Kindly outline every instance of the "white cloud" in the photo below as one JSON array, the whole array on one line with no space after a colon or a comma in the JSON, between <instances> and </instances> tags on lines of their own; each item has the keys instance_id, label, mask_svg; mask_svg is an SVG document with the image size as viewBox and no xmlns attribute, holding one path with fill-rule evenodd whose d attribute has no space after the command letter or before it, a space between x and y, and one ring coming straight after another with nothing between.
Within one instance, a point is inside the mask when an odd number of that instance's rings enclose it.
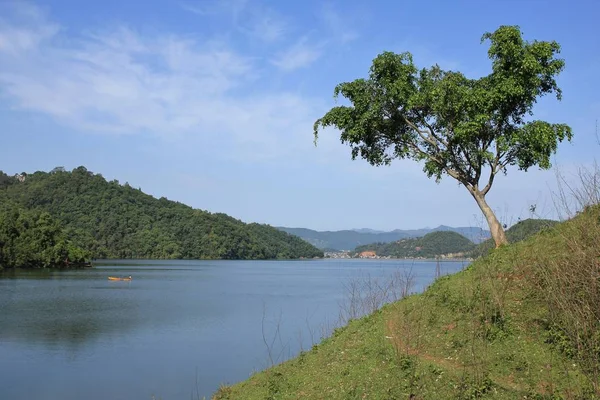
<instances>
[{"instance_id":1,"label":"white cloud","mask_svg":"<svg viewBox=\"0 0 600 400\"><path fill-rule=\"evenodd\" d=\"M271 60L272 64L284 71L289 72L301 68L307 67L319 59L323 52L323 43L312 44L308 43L308 39L304 37L284 51L278 54Z\"/></svg>"},{"instance_id":2,"label":"white cloud","mask_svg":"<svg viewBox=\"0 0 600 400\"><path fill-rule=\"evenodd\" d=\"M95 127L100 130L119 131L131 131L144 130L157 131L186 130L201 122L203 112L195 109L206 102L226 95L229 90L243 83L245 74L250 73L252 66L248 60L222 48L210 49L199 48L196 43L172 37L143 40L130 30L122 29L109 34L85 38L76 45L65 47L51 43L14 56L2 56L3 65L0 69L0 82L17 107L44 112L89 129ZM191 114L192 106L197 118L186 118ZM102 116L102 120L91 115Z\"/></svg>"},{"instance_id":3,"label":"white cloud","mask_svg":"<svg viewBox=\"0 0 600 400\"><path fill-rule=\"evenodd\" d=\"M13 9L10 22L0 14L0 52L16 55L34 49L44 41L57 34L60 28L58 24L45 22L42 10L27 3L23 2L16 5Z\"/></svg>"},{"instance_id":4,"label":"white cloud","mask_svg":"<svg viewBox=\"0 0 600 400\"><path fill-rule=\"evenodd\" d=\"M272 93L261 91L256 81L260 79L260 69L256 60L233 51L224 44L198 41L167 34L146 38L128 27L82 35L76 39L62 35L53 21L38 17L33 24L9 24L5 22L0 26L1 43L22 43L0 47L0 94L15 109L40 112L83 132L90 131L121 134L150 134L164 137L186 135L202 137L216 147L227 145L231 151L223 152L232 157L272 158L291 154L298 143L311 144L311 126L317 115L317 102L289 92ZM315 57L306 54L293 62L305 64ZM22 37L34 38L17 42ZM299 51L306 51L302 44Z\"/></svg>"}]
</instances>

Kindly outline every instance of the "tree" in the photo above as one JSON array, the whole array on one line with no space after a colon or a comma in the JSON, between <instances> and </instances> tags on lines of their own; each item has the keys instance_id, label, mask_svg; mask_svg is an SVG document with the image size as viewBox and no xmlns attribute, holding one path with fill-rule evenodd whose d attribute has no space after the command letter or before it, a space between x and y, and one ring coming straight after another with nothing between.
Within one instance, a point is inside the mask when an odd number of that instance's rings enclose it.
<instances>
[{"instance_id":1,"label":"tree","mask_svg":"<svg viewBox=\"0 0 600 400\"><path fill-rule=\"evenodd\" d=\"M533 106L540 97L554 92L559 101L562 93L554 78L564 69L564 60L555 57L561 51L557 42L525 41L518 26L502 26L492 33L485 33L480 41L490 40L488 55L492 62L492 73L478 79L469 79L459 72L442 70L438 65L417 70L410 53L383 52L373 60L368 79L360 79L338 84L334 91L335 97L344 96L352 105L334 107L314 123L315 146L318 138L319 129L331 126L341 131L341 142L350 144L353 160L359 155L375 166L386 165L396 158L424 161L424 172L439 182L443 175L451 176L467 189L485 216L497 248L507 242L504 230L485 198L499 172L506 174L508 166L515 166L524 171L536 165L543 169L551 168L550 156L556 152L558 142L572 139L572 130L568 125L528 119L533 113Z\"/></svg>"}]
</instances>

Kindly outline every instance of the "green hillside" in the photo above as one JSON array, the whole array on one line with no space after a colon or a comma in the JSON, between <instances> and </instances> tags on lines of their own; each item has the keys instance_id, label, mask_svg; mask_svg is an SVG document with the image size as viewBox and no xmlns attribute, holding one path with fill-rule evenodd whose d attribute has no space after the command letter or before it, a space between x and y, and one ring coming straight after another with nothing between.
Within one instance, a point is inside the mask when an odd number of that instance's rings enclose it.
<instances>
[{"instance_id":1,"label":"green hillside","mask_svg":"<svg viewBox=\"0 0 600 400\"><path fill-rule=\"evenodd\" d=\"M471 252L475 246L469 239L453 231L440 231L430 233L420 238L404 239L390 243L376 243L357 247L354 254L366 251L375 251L378 256L388 256L396 258L417 258L419 257L430 258L442 255Z\"/></svg>"},{"instance_id":2,"label":"green hillside","mask_svg":"<svg viewBox=\"0 0 600 400\"><path fill-rule=\"evenodd\" d=\"M600 258L600 207L596 206L574 218L525 240L494 251L455 275L441 277L422 294L410 296L335 331L333 335L296 358L256 374L247 380L231 386L223 386L215 395L215 399L497 399L600 399Z\"/></svg>"},{"instance_id":3,"label":"green hillside","mask_svg":"<svg viewBox=\"0 0 600 400\"><path fill-rule=\"evenodd\" d=\"M520 221L506 230L506 235L509 243L516 243L536 234L541 231L555 226L559 221L544 219L528 219ZM495 246L495 245L492 239L488 239L475 247L470 255L475 258L487 255Z\"/></svg>"},{"instance_id":4,"label":"green hillside","mask_svg":"<svg viewBox=\"0 0 600 400\"><path fill-rule=\"evenodd\" d=\"M71 172L56 169L49 173L39 172L26 176L23 182L0 172L0 203L13 203L25 211L46 212L59 222L66 238L72 244L90 252L94 258L207 259L282 259L323 256L323 252L301 239L266 225L256 224L247 224L221 213L211 213L193 208L164 198L157 199L118 181L107 182L100 174L95 174L80 166Z\"/></svg>"}]
</instances>

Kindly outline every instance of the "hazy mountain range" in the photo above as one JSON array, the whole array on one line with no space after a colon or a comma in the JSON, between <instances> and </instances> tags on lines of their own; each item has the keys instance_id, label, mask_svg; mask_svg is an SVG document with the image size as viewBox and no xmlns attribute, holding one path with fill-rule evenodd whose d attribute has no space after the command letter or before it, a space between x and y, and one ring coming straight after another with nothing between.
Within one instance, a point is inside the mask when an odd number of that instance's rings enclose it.
<instances>
[{"instance_id":1,"label":"hazy mountain range","mask_svg":"<svg viewBox=\"0 0 600 400\"><path fill-rule=\"evenodd\" d=\"M421 237L429 233L437 231L453 231L462 235L477 244L489 238L490 232L481 228L475 227L452 227L441 225L435 228L426 228L410 230L404 230L398 229L388 232L380 231L364 228L350 230L332 231L319 231L303 228L276 227L279 229L288 233L298 236L317 247L321 249L342 250L352 250L359 246L378 242L381 243L387 243L407 238Z\"/></svg>"}]
</instances>

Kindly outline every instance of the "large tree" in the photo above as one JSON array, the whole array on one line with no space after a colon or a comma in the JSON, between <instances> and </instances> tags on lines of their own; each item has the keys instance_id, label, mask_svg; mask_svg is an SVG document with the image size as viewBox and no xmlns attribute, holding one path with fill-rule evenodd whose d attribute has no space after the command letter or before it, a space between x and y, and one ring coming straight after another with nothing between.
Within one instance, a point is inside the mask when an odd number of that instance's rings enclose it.
<instances>
[{"instance_id":1,"label":"large tree","mask_svg":"<svg viewBox=\"0 0 600 400\"><path fill-rule=\"evenodd\" d=\"M465 187L477 203L486 218L497 247L507 242L503 228L485 198L492 186L496 175L513 165L524 171L536 165L543 169L550 169L550 156L556 152L558 142L572 139L572 129L565 124L553 123L528 118L538 98L554 92L559 101L562 93L554 78L564 69L564 60L556 57L560 50L558 42L528 41L523 40L520 28L516 26L501 26L495 32L483 34L482 41L490 40L488 55L492 62L492 73L477 79L469 79L459 72L442 70L438 65L418 70L410 53L383 52L373 60L368 78L338 84L334 91L336 99L340 94L352 104L336 106L314 123L315 145L320 128L331 126L341 131L341 141L351 146L353 159L359 156L376 166L388 164L395 158L409 158L424 163L424 172L439 181L443 175L449 175Z\"/></svg>"}]
</instances>

